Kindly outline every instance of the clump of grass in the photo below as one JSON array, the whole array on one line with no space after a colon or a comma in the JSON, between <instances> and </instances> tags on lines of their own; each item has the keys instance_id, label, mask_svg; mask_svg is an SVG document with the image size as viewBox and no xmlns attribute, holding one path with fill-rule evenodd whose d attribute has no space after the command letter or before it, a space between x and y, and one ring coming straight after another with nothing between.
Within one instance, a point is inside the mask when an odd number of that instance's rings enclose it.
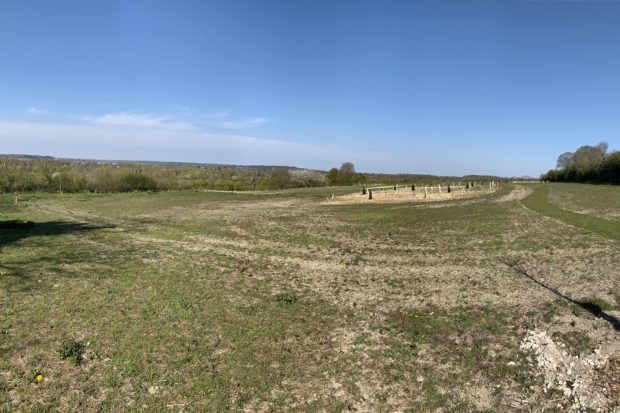
<instances>
[{"instance_id":1,"label":"clump of grass","mask_svg":"<svg viewBox=\"0 0 620 413\"><path fill-rule=\"evenodd\" d=\"M68 360L76 366L82 364L85 347L83 343L77 340L66 337L63 341L58 351L59 355L62 360Z\"/></svg>"},{"instance_id":2,"label":"clump of grass","mask_svg":"<svg viewBox=\"0 0 620 413\"><path fill-rule=\"evenodd\" d=\"M608 311L614 307L609 303L603 299L596 297L590 297L592 298L587 298L579 302L581 307L595 315L599 315L601 312Z\"/></svg>"},{"instance_id":3,"label":"clump of grass","mask_svg":"<svg viewBox=\"0 0 620 413\"><path fill-rule=\"evenodd\" d=\"M293 304L297 302L297 297L294 295L290 293L281 293L277 295L276 295L275 299L277 303L285 305L289 305Z\"/></svg>"},{"instance_id":4,"label":"clump of grass","mask_svg":"<svg viewBox=\"0 0 620 413\"><path fill-rule=\"evenodd\" d=\"M527 389L532 385L532 380L530 374L524 371L515 371L512 373L512 377L515 382L519 384L522 388Z\"/></svg>"},{"instance_id":5,"label":"clump of grass","mask_svg":"<svg viewBox=\"0 0 620 413\"><path fill-rule=\"evenodd\" d=\"M356 255L355 257L351 259L348 263L350 265L359 265L363 263L364 261L364 260L360 255Z\"/></svg>"}]
</instances>

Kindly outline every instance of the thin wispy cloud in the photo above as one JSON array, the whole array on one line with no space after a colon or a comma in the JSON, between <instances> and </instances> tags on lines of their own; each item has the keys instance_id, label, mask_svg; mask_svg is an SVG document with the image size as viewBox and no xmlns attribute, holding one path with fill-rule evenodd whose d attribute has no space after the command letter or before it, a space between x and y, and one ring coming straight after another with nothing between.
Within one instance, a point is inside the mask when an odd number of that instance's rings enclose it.
<instances>
[{"instance_id":1,"label":"thin wispy cloud","mask_svg":"<svg viewBox=\"0 0 620 413\"><path fill-rule=\"evenodd\" d=\"M188 122L180 121L175 120L168 116L160 116L148 113L130 112L114 112L95 117L83 117L82 119L89 122L101 125L120 126L142 128L149 128L187 131L196 129L194 125Z\"/></svg>"},{"instance_id":2,"label":"thin wispy cloud","mask_svg":"<svg viewBox=\"0 0 620 413\"><path fill-rule=\"evenodd\" d=\"M29 107L26 109L26 113L33 115L37 115L46 114L50 112L47 110L35 107Z\"/></svg>"},{"instance_id":3,"label":"thin wispy cloud","mask_svg":"<svg viewBox=\"0 0 620 413\"><path fill-rule=\"evenodd\" d=\"M263 123L267 122L267 120L263 118L255 118L244 121L225 120L219 123L219 127L223 129L241 129L259 125Z\"/></svg>"},{"instance_id":4,"label":"thin wispy cloud","mask_svg":"<svg viewBox=\"0 0 620 413\"><path fill-rule=\"evenodd\" d=\"M244 120L239 120L232 118L232 111L228 109L206 113L204 116L207 125L221 129L244 129L260 125L268 121L266 118L256 117Z\"/></svg>"},{"instance_id":5,"label":"thin wispy cloud","mask_svg":"<svg viewBox=\"0 0 620 413\"><path fill-rule=\"evenodd\" d=\"M232 111L227 109L213 112L209 112L200 116L192 116L193 111L187 107L183 107L182 114L168 115L156 114L145 112L127 111L111 112L96 116L82 116L81 120L100 125L115 126L122 126L138 128L143 128L162 129L184 131L197 131L202 129L200 126L226 130L244 129L254 127L267 122L267 118L257 117L243 120L239 120L232 117ZM180 111L182 107L176 107Z\"/></svg>"}]
</instances>

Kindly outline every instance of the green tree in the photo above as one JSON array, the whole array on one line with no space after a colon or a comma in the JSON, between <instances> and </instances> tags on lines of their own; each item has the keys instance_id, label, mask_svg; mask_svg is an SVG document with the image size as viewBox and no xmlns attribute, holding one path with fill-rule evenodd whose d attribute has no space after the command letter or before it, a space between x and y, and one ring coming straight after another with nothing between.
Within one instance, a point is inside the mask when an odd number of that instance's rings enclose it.
<instances>
[{"instance_id":1,"label":"green tree","mask_svg":"<svg viewBox=\"0 0 620 413\"><path fill-rule=\"evenodd\" d=\"M587 172L593 169L597 168L603 163L604 159L604 155L603 151L599 148L587 145L583 145L574 154L574 159L573 164L578 172Z\"/></svg>"},{"instance_id":2,"label":"green tree","mask_svg":"<svg viewBox=\"0 0 620 413\"><path fill-rule=\"evenodd\" d=\"M620 151L614 151L606 157L605 161L601 169L601 177L604 182L619 184L620 182Z\"/></svg>"},{"instance_id":3,"label":"green tree","mask_svg":"<svg viewBox=\"0 0 620 413\"><path fill-rule=\"evenodd\" d=\"M290 184L291 180L291 175L288 169L284 168L274 168L271 172L269 176L269 181L272 187L279 189L287 188Z\"/></svg>"},{"instance_id":4,"label":"green tree","mask_svg":"<svg viewBox=\"0 0 620 413\"><path fill-rule=\"evenodd\" d=\"M327 174L326 178L328 185L335 185L337 182L338 184L338 169L336 168L331 168Z\"/></svg>"},{"instance_id":5,"label":"green tree","mask_svg":"<svg viewBox=\"0 0 620 413\"><path fill-rule=\"evenodd\" d=\"M350 185L355 182L356 174L354 165L350 162L344 162L341 166L338 172L338 182L343 185Z\"/></svg>"}]
</instances>

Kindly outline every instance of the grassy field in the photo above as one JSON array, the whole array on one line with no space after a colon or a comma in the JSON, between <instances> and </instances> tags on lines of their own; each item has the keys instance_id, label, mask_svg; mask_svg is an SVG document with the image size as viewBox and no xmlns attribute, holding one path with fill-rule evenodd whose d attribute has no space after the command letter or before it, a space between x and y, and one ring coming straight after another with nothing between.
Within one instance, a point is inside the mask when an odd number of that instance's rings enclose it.
<instances>
[{"instance_id":1,"label":"grassy field","mask_svg":"<svg viewBox=\"0 0 620 413\"><path fill-rule=\"evenodd\" d=\"M566 183L551 186L550 200L554 203L562 206L566 210L611 220L620 221L620 213L618 205L620 205L620 192L617 186L605 185L594 185L572 184Z\"/></svg>"},{"instance_id":2,"label":"grassy field","mask_svg":"<svg viewBox=\"0 0 620 413\"><path fill-rule=\"evenodd\" d=\"M543 186L524 199L523 203L529 208L540 213L560 220L564 222L614 240L620 241L620 220L602 218L582 212L573 212L557 205L564 205L560 200L569 199L567 204L571 206L579 205L583 206L589 203L600 208L596 211L609 211L608 214L613 215L612 203L604 196L610 193L608 188L599 189L599 193L593 192L589 186L583 193L579 193L580 189L573 186L567 188L568 196L562 186L551 188ZM620 196L613 192L608 198L617 198L616 209L620 211ZM618 188L615 188L618 193Z\"/></svg>"},{"instance_id":3,"label":"grassy field","mask_svg":"<svg viewBox=\"0 0 620 413\"><path fill-rule=\"evenodd\" d=\"M0 411L266 411L379 411L561 411L572 408L614 410L620 397L620 332L613 325L620 313L620 243L616 232L620 210L620 187L547 184L527 186L506 186L493 195L474 199L422 204L320 205L334 190L320 189L289 191L280 194L180 193L81 195L23 195L17 208L9 196L0 197Z\"/></svg>"}]
</instances>

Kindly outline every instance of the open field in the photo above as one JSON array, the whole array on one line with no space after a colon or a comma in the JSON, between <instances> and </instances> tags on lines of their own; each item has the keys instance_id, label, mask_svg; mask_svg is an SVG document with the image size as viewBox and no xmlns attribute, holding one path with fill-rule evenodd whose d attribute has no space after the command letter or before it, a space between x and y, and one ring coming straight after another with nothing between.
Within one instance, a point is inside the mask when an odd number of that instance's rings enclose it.
<instances>
[{"instance_id":1,"label":"open field","mask_svg":"<svg viewBox=\"0 0 620 413\"><path fill-rule=\"evenodd\" d=\"M24 195L18 208L7 195L0 200L0 411L327 411L511 411L620 410L620 239L618 235L620 187L555 184L538 185L505 185L495 193L472 199L430 203L321 205L334 189L288 191L280 194L180 193L81 195ZM340 187L335 196L354 191Z\"/></svg>"}]
</instances>

